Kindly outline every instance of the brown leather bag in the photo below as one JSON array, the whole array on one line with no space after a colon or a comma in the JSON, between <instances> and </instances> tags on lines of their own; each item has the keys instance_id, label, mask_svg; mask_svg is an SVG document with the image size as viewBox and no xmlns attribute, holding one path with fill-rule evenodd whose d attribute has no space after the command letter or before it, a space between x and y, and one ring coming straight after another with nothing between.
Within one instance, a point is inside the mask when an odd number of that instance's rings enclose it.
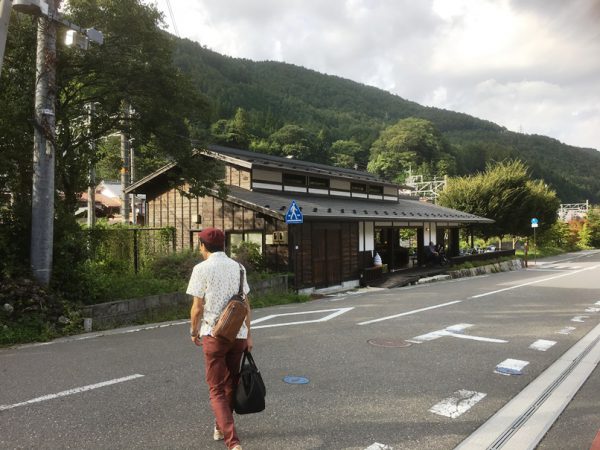
<instances>
[{"instance_id":1,"label":"brown leather bag","mask_svg":"<svg viewBox=\"0 0 600 450\"><path fill-rule=\"evenodd\" d=\"M240 264L240 280L238 293L232 296L223 310L212 329L212 335L216 338L223 340L230 343L234 342L238 333L241 328L248 313L248 307L247 300L243 292L243 284L244 274Z\"/></svg>"}]
</instances>

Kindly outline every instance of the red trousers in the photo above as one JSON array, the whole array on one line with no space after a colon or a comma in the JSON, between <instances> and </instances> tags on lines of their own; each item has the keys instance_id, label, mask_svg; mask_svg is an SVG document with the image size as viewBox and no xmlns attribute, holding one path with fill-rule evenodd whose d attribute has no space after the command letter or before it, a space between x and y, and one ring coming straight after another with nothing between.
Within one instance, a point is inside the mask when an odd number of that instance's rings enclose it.
<instances>
[{"instance_id":1,"label":"red trousers","mask_svg":"<svg viewBox=\"0 0 600 450\"><path fill-rule=\"evenodd\" d=\"M235 428L233 416L233 397L236 386L239 380L239 372L241 360L244 351L247 347L247 339L237 339L232 343L227 343L210 336L203 336L202 340L205 359L205 367L206 379L209 389L210 401L218 429L224 434L225 443L229 449L240 443Z\"/></svg>"}]
</instances>

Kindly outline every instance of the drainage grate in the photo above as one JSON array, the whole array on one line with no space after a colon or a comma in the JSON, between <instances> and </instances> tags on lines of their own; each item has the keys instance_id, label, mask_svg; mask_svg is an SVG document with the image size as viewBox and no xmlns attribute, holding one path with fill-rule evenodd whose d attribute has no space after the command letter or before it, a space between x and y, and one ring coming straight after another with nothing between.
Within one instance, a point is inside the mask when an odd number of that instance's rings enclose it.
<instances>
[{"instance_id":1,"label":"drainage grate","mask_svg":"<svg viewBox=\"0 0 600 450\"><path fill-rule=\"evenodd\" d=\"M412 344L406 341L398 339L393 339L378 338L374 339L371 339L367 341L370 345L377 347L396 348L405 348L411 346Z\"/></svg>"}]
</instances>

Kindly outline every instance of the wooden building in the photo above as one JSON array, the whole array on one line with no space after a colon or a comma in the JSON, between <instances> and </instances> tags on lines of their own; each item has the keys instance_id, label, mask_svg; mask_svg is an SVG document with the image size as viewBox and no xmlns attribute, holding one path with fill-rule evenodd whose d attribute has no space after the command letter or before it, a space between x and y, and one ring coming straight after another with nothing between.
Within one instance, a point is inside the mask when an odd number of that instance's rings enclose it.
<instances>
[{"instance_id":1,"label":"wooden building","mask_svg":"<svg viewBox=\"0 0 600 450\"><path fill-rule=\"evenodd\" d=\"M474 223L487 223L491 220L399 195L399 186L385 181L369 173L218 146L210 146L198 152L200 157L222 160L225 167L225 182L230 192L222 199L216 193L200 198L190 198L182 194L186 187L170 188L166 177L177 168L175 164L170 164L130 186L125 192L146 194L147 227L174 226L177 231L178 248L195 247L195 232L207 227L216 227L225 230L228 248L242 241L257 242L272 269L294 273L294 286L300 290L338 286L358 286L365 268L373 266L374 254L378 252L389 271L424 263L423 248L430 242L443 242L450 255L458 254L458 229ZM302 216L302 223L288 224L285 219L292 202L296 202Z\"/></svg>"}]
</instances>

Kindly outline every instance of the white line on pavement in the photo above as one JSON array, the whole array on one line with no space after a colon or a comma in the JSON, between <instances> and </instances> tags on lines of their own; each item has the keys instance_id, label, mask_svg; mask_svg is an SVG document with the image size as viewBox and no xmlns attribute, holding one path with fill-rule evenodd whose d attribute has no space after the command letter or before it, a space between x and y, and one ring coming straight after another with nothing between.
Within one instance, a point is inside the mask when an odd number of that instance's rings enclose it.
<instances>
[{"instance_id":1,"label":"white line on pavement","mask_svg":"<svg viewBox=\"0 0 600 450\"><path fill-rule=\"evenodd\" d=\"M509 358L503 361L497 365L494 371L495 373L503 375L521 375L524 367L530 363L528 361L518 360Z\"/></svg>"},{"instance_id":2,"label":"white line on pavement","mask_svg":"<svg viewBox=\"0 0 600 450\"><path fill-rule=\"evenodd\" d=\"M491 448L497 449L504 448L534 449L552 425L600 362L600 325L597 326L585 336L518 394L458 446L454 450L477 450Z\"/></svg>"},{"instance_id":3,"label":"white line on pavement","mask_svg":"<svg viewBox=\"0 0 600 450\"><path fill-rule=\"evenodd\" d=\"M541 351L546 351L550 348L556 344L556 341L547 340L539 339L541 340L537 340L528 347L531 349Z\"/></svg>"},{"instance_id":4,"label":"white line on pavement","mask_svg":"<svg viewBox=\"0 0 600 450\"><path fill-rule=\"evenodd\" d=\"M54 399L87 391L104 387L111 385L128 381L145 376L140 374L135 374L129 376L106 381L99 383L76 388L57 393L35 398L27 401L9 405L0 405L0 411L11 409L18 407L41 402Z\"/></svg>"},{"instance_id":5,"label":"white line on pavement","mask_svg":"<svg viewBox=\"0 0 600 450\"><path fill-rule=\"evenodd\" d=\"M600 265L596 265L591 267L571 272L569 272L554 276L517 285L493 291L469 297L474 299L483 297L510 290L516 289L522 287L544 282L556 279L567 276L570 276L584 271L596 269L600 267Z\"/></svg>"},{"instance_id":6,"label":"white line on pavement","mask_svg":"<svg viewBox=\"0 0 600 450\"><path fill-rule=\"evenodd\" d=\"M458 417L470 409L474 405L485 397L488 394L467 390L461 390L454 392L453 396L446 398L429 409L430 412L447 417L453 418L453 419Z\"/></svg>"},{"instance_id":7,"label":"white line on pavement","mask_svg":"<svg viewBox=\"0 0 600 450\"><path fill-rule=\"evenodd\" d=\"M289 313L269 315L255 320L251 322L252 328L253 330L262 328L266 328L313 323L324 322L332 319L355 308L353 307L348 307L344 308L312 311L304 311ZM320 313L324 313L327 312L331 312L328 315L318 319L292 322L281 323L255 326L254 324L266 321L274 318L288 316Z\"/></svg>"},{"instance_id":8,"label":"white line on pavement","mask_svg":"<svg viewBox=\"0 0 600 450\"><path fill-rule=\"evenodd\" d=\"M575 329L576 331L576 327L565 327L555 333L556 334L568 335L572 333Z\"/></svg>"},{"instance_id":9,"label":"white line on pavement","mask_svg":"<svg viewBox=\"0 0 600 450\"><path fill-rule=\"evenodd\" d=\"M367 450L393 450L393 448L385 444L381 444L381 443L376 442L371 445L368 447L364 449Z\"/></svg>"},{"instance_id":10,"label":"white line on pavement","mask_svg":"<svg viewBox=\"0 0 600 450\"><path fill-rule=\"evenodd\" d=\"M585 319L589 318L589 316L585 315L581 316L575 316L570 320L573 322L579 322L581 323L585 321Z\"/></svg>"},{"instance_id":11,"label":"white line on pavement","mask_svg":"<svg viewBox=\"0 0 600 450\"><path fill-rule=\"evenodd\" d=\"M390 316L380 318L358 323L358 325L365 325L378 322L414 314L424 311L430 310L447 306L463 302L461 300L457 300L445 303L410 311Z\"/></svg>"}]
</instances>

